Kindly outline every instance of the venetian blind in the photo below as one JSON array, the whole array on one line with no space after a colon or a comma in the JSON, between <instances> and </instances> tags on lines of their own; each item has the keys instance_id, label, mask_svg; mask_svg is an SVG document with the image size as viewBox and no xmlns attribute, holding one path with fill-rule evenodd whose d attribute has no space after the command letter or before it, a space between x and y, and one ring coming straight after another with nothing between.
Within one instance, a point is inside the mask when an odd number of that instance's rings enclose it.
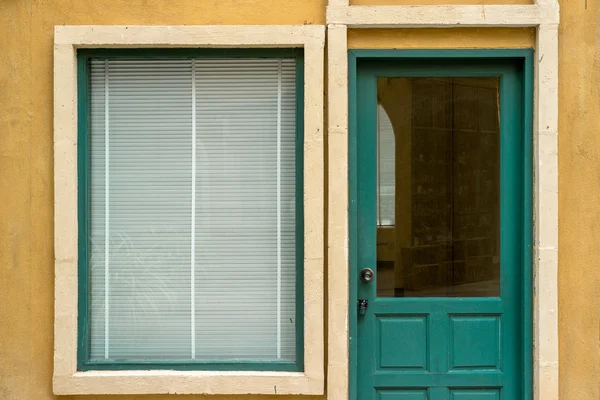
<instances>
[{"instance_id":1,"label":"venetian blind","mask_svg":"<svg viewBox=\"0 0 600 400\"><path fill-rule=\"evenodd\" d=\"M295 361L295 306L295 207L295 129L296 123L295 60L287 59L119 59L91 61L89 176L90 320L90 360L169 361Z\"/></svg>"}]
</instances>

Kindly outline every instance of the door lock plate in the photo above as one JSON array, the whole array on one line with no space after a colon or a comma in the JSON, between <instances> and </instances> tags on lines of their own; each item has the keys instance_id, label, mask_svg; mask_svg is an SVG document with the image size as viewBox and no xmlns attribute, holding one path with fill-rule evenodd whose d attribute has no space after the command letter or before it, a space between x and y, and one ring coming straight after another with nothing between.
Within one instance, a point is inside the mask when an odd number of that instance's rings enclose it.
<instances>
[{"instance_id":1,"label":"door lock plate","mask_svg":"<svg viewBox=\"0 0 600 400\"><path fill-rule=\"evenodd\" d=\"M368 307L368 300L360 299L357 302L357 309L361 316L365 314Z\"/></svg>"}]
</instances>

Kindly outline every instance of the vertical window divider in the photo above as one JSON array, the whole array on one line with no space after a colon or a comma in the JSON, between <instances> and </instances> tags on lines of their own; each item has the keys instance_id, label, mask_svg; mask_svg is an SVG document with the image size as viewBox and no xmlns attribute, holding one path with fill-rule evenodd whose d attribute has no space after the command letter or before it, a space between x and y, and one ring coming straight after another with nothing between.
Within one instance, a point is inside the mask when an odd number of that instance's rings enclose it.
<instances>
[{"instance_id":1,"label":"vertical window divider","mask_svg":"<svg viewBox=\"0 0 600 400\"><path fill-rule=\"evenodd\" d=\"M280 58L277 63L278 67L277 80L278 85L277 90L277 175L277 359L281 359L281 115L282 103L281 99L282 95L282 62Z\"/></svg>"},{"instance_id":2,"label":"vertical window divider","mask_svg":"<svg viewBox=\"0 0 600 400\"><path fill-rule=\"evenodd\" d=\"M104 304L105 324L104 328L105 342L105 349L104 353L105 359L109 359L109 300L110 284L109 273L110 269L109 256L109 243L110 235L109 231L110 227L109 204L110 171L109 164L110 155L109 102L109 61L107 58L104 63L105 71L104 81L105 97L105 113L104 117L105 129L105 251L105 255L104 297Z\"/></svg>"},{"instance_id":3,"label":"vertical window divider","mask_svg":"<svg viewBox=\"0 0 600 400\"><path fill-rule=\"evenodd\" d=\"M196 359L195 326L195 222L196 188L196 75L196 60L192 59L191 71L192 93L191 95L192 99L192 160L191 187L191 358Z\"/></svg>"}]
</instances>

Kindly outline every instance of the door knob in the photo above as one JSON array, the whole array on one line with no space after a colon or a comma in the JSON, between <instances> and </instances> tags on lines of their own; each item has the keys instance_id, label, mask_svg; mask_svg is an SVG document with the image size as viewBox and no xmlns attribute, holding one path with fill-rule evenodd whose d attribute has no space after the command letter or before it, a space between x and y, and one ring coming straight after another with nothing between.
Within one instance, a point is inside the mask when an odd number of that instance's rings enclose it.
<instances>
[{"instance_id":1,"label":"door knob","mask_svg":"<svg viewBox=\"0 0 600 400\"><path fill-rule=\"evenodd\" d=\"M367 283L371 282L373 280L374 276L374 271L370 268L363 268L360 272L360 278L362 282Z\"/></svg>"}]
</instances>

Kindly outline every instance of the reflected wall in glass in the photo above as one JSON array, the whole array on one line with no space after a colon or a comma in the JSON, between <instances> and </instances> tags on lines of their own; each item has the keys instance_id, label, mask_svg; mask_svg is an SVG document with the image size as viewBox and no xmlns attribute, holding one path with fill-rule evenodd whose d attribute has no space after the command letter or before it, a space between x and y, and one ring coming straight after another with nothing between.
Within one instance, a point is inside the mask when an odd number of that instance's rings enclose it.
<instances>
[{"instance_id":1,"label":"reflected wall in glass","mask_svg":"<svg viewBox=\"0 0 600 400\"><path fill-rule=\"evenodd\" d=\"M500 178L499 81L498 77L449 78L379 78L377 83L378 95L378 116L377 125L378 147L377 246L377 293L379 297L498 297L500 290Z\"/></svg>"}]
</instances>

